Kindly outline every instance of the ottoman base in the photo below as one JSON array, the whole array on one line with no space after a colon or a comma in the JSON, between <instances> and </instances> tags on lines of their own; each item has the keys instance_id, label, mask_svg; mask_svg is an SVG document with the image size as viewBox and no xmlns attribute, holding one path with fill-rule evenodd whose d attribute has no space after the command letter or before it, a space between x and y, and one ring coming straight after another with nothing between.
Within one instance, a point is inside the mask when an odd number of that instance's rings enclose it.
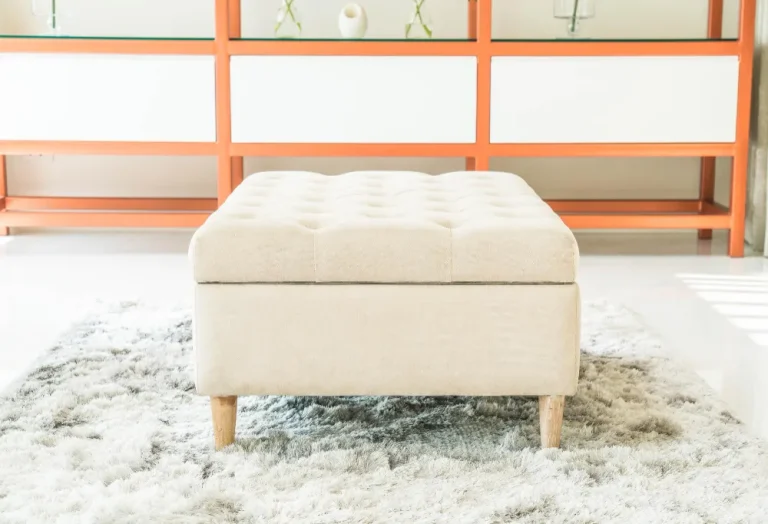
<instances>
[{"instance_id":1,"label":"ottoman base","mask_svg":"<svg viewBox=\"0 0 768 524\"><path fill-rule=\"evenodd\" d=\"M197 284L194 321L196 389L199 394L211 397L217 449L233 442L237 395L289 395L336 396L359 395L415 395L540 396L543 447L559 445L564 397L576 392L579 367L579 290L576 284L403 285L389 284Z\"/></svg>"},{"instance_id":2,"label":"ottoman base","mask_svg":"<svg viewBox=\"0 0 768 524\"><path fill-rule=\"evenodd\" d=\"M197 284L195 293L194 354L197 393L208 396L287 395L345 396L350 395L572 395L576 392L579 364L579 290L576 284L503 285L275 284Z\"/></svg>"}]
</instances>

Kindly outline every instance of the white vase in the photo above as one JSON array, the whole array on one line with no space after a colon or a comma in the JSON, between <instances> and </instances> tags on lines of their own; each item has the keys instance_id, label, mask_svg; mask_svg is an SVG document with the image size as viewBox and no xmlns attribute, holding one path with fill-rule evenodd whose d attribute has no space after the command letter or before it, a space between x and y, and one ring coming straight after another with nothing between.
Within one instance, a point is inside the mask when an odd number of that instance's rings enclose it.
<instances>
[{"instance_id":1,"label":"white vase","mask_svg":"<svg viewBox=\"0 0 768 524\"><path fill-rule=\"evenodd\" d=\"M367 16L365 10L359 4L349 3L341 11L339 18L339 29L342 37L348 39L358 39L363 38L367 30Z\"/></svg>"}]
</instances>

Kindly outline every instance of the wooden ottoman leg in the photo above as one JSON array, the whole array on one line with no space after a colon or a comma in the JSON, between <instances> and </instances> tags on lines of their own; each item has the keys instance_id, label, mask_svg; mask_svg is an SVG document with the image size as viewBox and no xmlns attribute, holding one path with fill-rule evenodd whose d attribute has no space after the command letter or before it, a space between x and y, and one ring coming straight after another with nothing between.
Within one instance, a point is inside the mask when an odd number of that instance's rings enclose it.
<instances>
[{"instance_id":1,"label":"wooden ottoman leg","mask_svg":"<svg viewBox=\"0 0 768 524\"><path fill-rule=\"evenodd\" d=\"M237 408L237 396L228 396L226 397L211 397L211 404L215 446L217 451L233 443L235 439L235 435Z\"/></svg>"},{"instance_id":2,"label":"wooden ottoman leg","mask_svg":"<svg viewBox=\"0 0 768 524\"><path fill-rule=\"evenodd\" d=\"M561 433L563 421L563 414L565 397L561 395L556 396L539 396L540 422L541 445L544 448L560 447Z\"/></svg>"}]
</instances>

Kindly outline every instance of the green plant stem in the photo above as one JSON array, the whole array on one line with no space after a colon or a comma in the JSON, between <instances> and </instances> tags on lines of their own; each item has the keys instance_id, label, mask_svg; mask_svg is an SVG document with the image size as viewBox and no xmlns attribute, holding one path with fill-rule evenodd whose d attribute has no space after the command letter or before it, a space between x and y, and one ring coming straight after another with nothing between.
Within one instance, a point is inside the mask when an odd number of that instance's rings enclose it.
<instances>
[{"instance_id":1,"label":"green plant stem","mask_svg":"<svg viewBox=\"0 0 768 524\"><path fill-rule=\"evenodd\" d=\"M574 34L576 30L576 28L578 13L579 4L580 0L574 0L574 6L571 18L569 33Z\"/></svg>"},{"instance_id":2,"label":"green plant stem","mask_svg":"<svg viewBox=\"0 0 768 524\"><path fill-rule=\"evenodd\" d=\"M424 22L421 10L423 5L426 0L414 0L415 6L414 20L418 20L419 24L424 31L426 35L430 38L432 37L432 32L428 25ZM408 24L406 32L406 38L408 37L411 29L412 24Z\"/></svg>"},{"instance_id":3,"label":"green plant stem","mask_svg":"<svg viewBox=\"0 0 768 524\"><path fill-rule=\"evenodd\" d=\"M284 4L285 8L286 15L290 17L290 18L300 31L301 33L302 29L301 23L296 20L295 14L293 10L293 4L295 0L285 0ZM279 30L285 20L283 19L276 25L275 30L275 34Z\"/></svg>"}]
</instances>

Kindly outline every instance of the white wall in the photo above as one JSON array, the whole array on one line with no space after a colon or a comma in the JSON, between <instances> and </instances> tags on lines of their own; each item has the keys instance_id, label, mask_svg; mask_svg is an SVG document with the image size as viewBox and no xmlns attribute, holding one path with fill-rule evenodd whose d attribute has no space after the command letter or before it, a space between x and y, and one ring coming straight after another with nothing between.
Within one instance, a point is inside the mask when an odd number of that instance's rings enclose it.
<instances>
[{"instance_id":1,"label":"white wall","mask_svg":"<svg viewBox=\"0 0 768 524\"><path fill-rule=\"evenodd\" d=\"M9 156L9 183L12 194L38 195L47 194L74 195L215 196L215 158L60 156ZM517 172L546 198L694 198L698 193L698 159L602 159L580 158L530 159L493 159L491 168ZM76 35L213 37L213 0L57 0L64 30ZM697 38L705 36L707 0L597 0L597 18L584 23L584 36L606 38ZM552 18L552 0L495 0L493 38L556 38L562 35L562 23ZM463 168L462 159L378 159L248 158L246 170L297 168L335 173L353 169L406 168L434 172ZM369 37L400 37L411 6L410 0L358 0L369 11ZM307 37L336 37L336 17L345 0L295 0L302 13ZM466 0L427 0L438 38L462 38L466 33ZM0 34L35 34L44 30L43 19L31 15L31 0L0 0ZM243 28L245 37L270 37L278 0L243 0ZM736 36L738 0L726 0L724 36ZM717 200L727 201L727 164L721 161ZM52 93L55 97L55 79L52 79ZM414 96L429 96L416 90Z\"/></svg>"}]
</instances>

